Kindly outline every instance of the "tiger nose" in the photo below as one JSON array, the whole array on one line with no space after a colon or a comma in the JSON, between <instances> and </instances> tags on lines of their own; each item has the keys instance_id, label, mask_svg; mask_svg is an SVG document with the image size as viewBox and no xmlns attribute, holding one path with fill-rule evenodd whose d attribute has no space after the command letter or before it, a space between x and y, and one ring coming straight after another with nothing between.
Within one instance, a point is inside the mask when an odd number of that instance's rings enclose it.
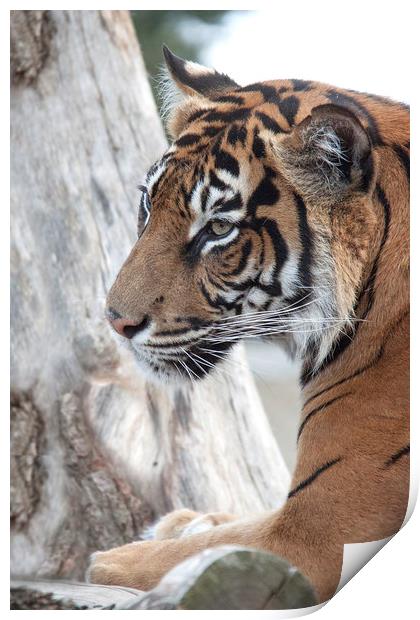
<instances>
[{"instance_id":1,"label":"tiger nose","mask_svg":"<svg viewBox=\"0 0 420 620\"><path fill-rule=\"evenodd\" d=\"M140 322L123 317L116 311L110 308L108 308L106 312L106 317L115 331L120 335L128 339L132 338L139 333L147 328L150 323L150 319L146 314Z\"/></svg>"}]
</instances>

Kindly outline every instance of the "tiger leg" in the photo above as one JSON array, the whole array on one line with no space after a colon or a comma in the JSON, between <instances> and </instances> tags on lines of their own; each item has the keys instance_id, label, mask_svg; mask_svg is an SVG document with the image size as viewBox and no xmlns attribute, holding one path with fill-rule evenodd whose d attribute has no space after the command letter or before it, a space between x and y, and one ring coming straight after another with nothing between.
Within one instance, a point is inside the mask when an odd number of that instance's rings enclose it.
<instances>
[{"instance_id":1,"label":"tiger leg","mask_svg":"<svg viewBox=\"0 0 420 620\"><path fill-rule=\"evenodd\" d=\"M330 535L333 530L333 505L325 503L321 488L314 491L309 487L291 497L282 509L256 517L229 522L185 537L167 538L181 524L181 529L196 519L196 513L180 512L167 532L163 531L164 539L133 543L93 555L87 578L95 583L129 586L144 590L154 587L164 574L181 561L206 548L226 544L235 544L257 548L281 555L307 575L317 590L321 601L333 594L340 577L342 546ZM325 472L323 482L330 480L333 468ZM169 515L167 525L174 519Z\"/></svg>"},{"instance_id":2,"label":"tiger leg","mask_svg":"<svg viewBox=\"0 0 420 620\"><path fill-rule=\"evenodd\" d=\"M342 546L332 544L321 528L307 528L309 520L305 514L300 514L290 505L286 510L266 514L257 518L234 521L182 538L175 538L133 543L104 552L97 552L92 556L87 579L94 583L118 585L146 590L153 588L167 571L183 560L207 548L225 544L236 544L260 549L281 555L307 575L316 588L321 601L327 599L334 593L340 577Z\"/></svg>"},{"instance_id":3,"label":"tiger leg","mask_svg":"<svg viewBox=\"0 0 420 620\"><path fill-rule=\"evenodd\" d=\"M328 438L332 428L331 419L339 400L319 417L316 426L313 418L307 423L299 441L298 461L287 503L281 509L255 518L240 519L183 537L133 543L93 555L87 577L93 582L135 587L144 590L154 587L166 572L180 562L206 548L226 544L238 544L272 552L285 558L307 576L315 588L320 601L326 600L334 594L341 575L343 544L384 538L398 531L404 517L408 495L408 460L405 452L397 459L388 454L391 438L396 447L404 438L401 434L401 423L397 424L393 417L379 420L385 441L378 443L378 426L362 423L348 401L348 410L337 409L334 417L342 430L332 445ZM374 433L376 442L369 442L369 433ZM372 445L380 446L373 452L366 448ZM354 431L355 424L361 429L360 434Z\"/></svg>"}]
</instances>

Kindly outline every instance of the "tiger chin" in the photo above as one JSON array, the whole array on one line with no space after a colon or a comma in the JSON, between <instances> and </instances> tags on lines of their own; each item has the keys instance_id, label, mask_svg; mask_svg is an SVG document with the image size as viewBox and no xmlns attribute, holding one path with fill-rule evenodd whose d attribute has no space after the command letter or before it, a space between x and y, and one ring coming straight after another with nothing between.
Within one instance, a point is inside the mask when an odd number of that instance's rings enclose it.
<instances>
[{"instance_id":1,"label":"tiger chin","mask_svg":"<svg viewBox=\"0 0 420 620\"><path fill-rule=\"evenodd\" d=\"M232 515L202 515L186 510L165 516L154 540L131 544L94 555L89 571L91 581L150 589L175 564L207 547L223 544L245 545L280 554L309 578L321 602L333 596L340 579L344 544L383 539L398 531L405 517L409 487L409 252L409 111L406 105L381 97L302 80L274 80L241 87L228 76L179 58L164 48L168 77L165 89L169 111L168 128L174 143L152 167L140 187L139 237L109 293L106 312L113 329L154 379L200 381L222 363L236 343L249 337L272 338L301 361L302 410L298 438L298 457L287 501L279 510L241 520Z\"/></svg>"}]
</instances>

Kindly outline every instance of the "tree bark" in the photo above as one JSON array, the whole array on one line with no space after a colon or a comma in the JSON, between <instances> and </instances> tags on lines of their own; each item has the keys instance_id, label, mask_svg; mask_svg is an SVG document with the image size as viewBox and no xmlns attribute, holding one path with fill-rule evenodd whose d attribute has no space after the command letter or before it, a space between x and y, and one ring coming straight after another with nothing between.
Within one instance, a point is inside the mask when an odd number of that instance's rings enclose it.
<instances>
[{"instance_id":1,"label":"tree bark","mask_svg":"<svg viewBox=\"0 0 420 620\"><path fill-rule=\"evenodd\" d=\"M163 153L166 144L128 12L118 11L13 11L11 18L11 143L12 215L11 292L12 354L11 472L12 572L17 575L49 575L82 578L88 553L134 540L151 519L172 509L185 506L204 511L220 510L241 513L274 507L283 501L287 491L288 473L268 425L241 348L234 355L236 365L197 385L168 389L146 384L127 354L118 349L102 316L105 295L136 236L136 186L149 166Z\"/></svg>"}]
</instances>

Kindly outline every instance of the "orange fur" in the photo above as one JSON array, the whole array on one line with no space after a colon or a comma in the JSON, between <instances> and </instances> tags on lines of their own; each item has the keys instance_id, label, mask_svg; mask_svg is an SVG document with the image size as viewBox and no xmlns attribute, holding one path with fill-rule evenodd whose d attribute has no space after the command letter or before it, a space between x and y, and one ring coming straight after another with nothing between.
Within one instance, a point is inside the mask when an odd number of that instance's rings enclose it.
<instances>
[{"instance_id":1,"label":"orange fur","mask_svg":"<svg viewBox=\"0 0 420 620\"><path fill-rule=\"evenodd\" d=\"M373 140L373 174L366 192L357 189L360 179L334 201L331 195L324 200L312 192L307 177L303 185L307 195L307 219L313 234L319 234L330 251L335 270L337 306L341 315L353 311L359 322L341 343L336 338L337 348L318 368L308 368L298 445L298 458L287 503L279 510L257 518L234 520L228 515L208 519L216 527L184 538L175 538L198 514L181 511L169 515L161 526L161 540L131 544L95 555L90 570L90 580L147 589L153 587L165 572L185 558L209 546L235 542L281 554L310 578L322 602L333 595L340 578L343 544L376 540L394 534L401 526L407 506L409 478L408 363L409 334L408 227L409 187L402 154L408 154L409 116L405 106L379 98L314 83L299 90L291 80L263 84L299 101L292 128L276 104L265 100L260 90L231 89L225 92L242 97L242 107L268 115L286 134L262 130L253 113L245 122L250 137L257 124L272 152L268 157L280 173L273 182L280 189L281 202L274 207L261 207L262 217L274 217L292 249L298 253L302 250L292 192L302 189L302 171L295 167L303 143L302 132L316 107L331 103L332 90L357 116L362 128L349 119L350 129L361 136L363 150L368 148L364 135L378 134L381 140ZM193 315L210 321L217 314L200 295L197 283L202 279L212 293L220 270L218 259L207 258L192 271L180 259L180 244L186 242L188 232L177 212L179 204L173 201L181 181L191 188L194 180L194 158L200 158L212 140L203 136L198 154L189 146L175 148L174 157L182 167L169 172L153 199L160 206L122 269L110 293L109 303L121 313L139 321L146 311L164 328L176 318ZM188 121L199 108L230 112L238 107L228 101L218 101L219 95L194 95L194 100L189 100L173 113L171 125L178 139L187 134L203 134L206 124L200 116ZM274 260L274 248L249 229L243 236L253 240L254 258L266 247L262 261L268 265ZM261 177L259 164L250 160L247 180L254 188ZM246 164L249 141L242 150L224 143L224 148ZM233 251L224 258L226 264L234 268L240 257ZM210 155L203 168L215 166ZM224 130L223 121L216 121L212 125ZM294 159L283 154L292 148ZM338 123L348 123L341 115ZM156 301L164 294L164 304ZM186 92L194 90L189 83Z\"/></svg>"}]
</instances>

